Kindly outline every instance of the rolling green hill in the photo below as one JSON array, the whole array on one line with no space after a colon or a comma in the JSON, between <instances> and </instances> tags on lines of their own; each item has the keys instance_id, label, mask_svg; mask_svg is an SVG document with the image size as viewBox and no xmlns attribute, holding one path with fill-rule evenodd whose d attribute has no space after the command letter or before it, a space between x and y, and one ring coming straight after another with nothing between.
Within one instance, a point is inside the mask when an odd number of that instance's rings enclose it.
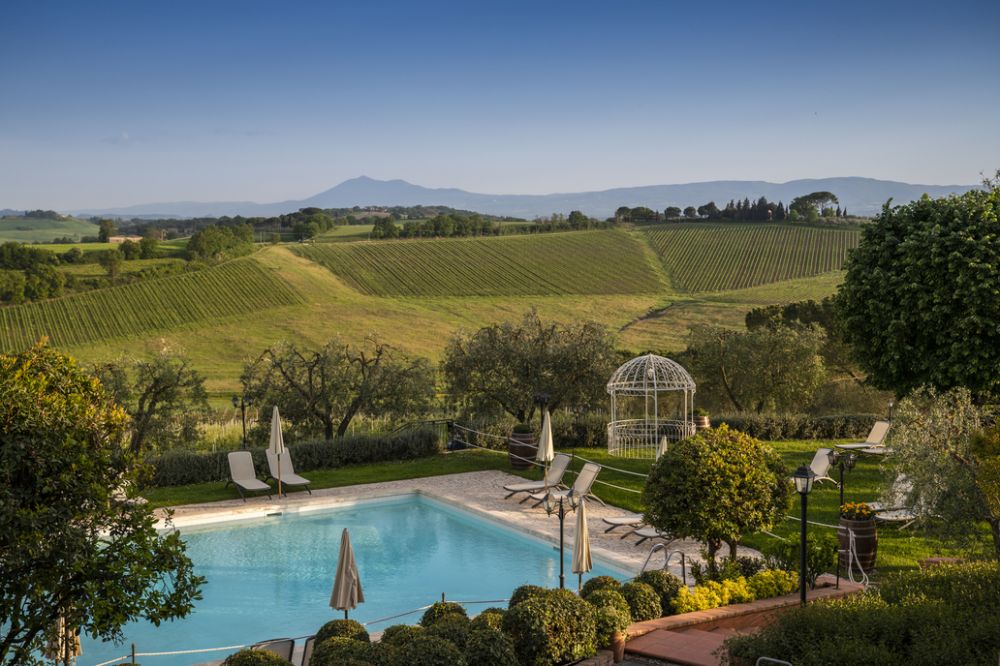
<instances>
[{"instance_id":1,"label":"rolling green hill","mask_svg":"<svg viewBox=\"0 0 1000 666\"><path fill-rule=\"evenodd\" d=\"M78 240L84 236L96 236L98 232L98 226L90 222L74 218L56 219L16 217L0 218L0 242L13 241L27 243L45 243L58 238L71 237Z\"/></svg>"},{"instance_id":2,"label":"rolling green hill","mask_svg":"<svg viewBox=\"0 0 1000 666\"><path fill-rule=\"evenodd\" d=\"M0 308L0 350L24 349L44 334L56 346L65 347L112 338L130 337L161 330L168 330L192 323L259 311L271 307L298 303L301 299L290 287L253 259L247 258L232 261L210 269L73 295L53 300Z\"/></svg>"},{"instance_id":3,"label":"rolling green hill","mask_svg":"<svg viewBox=\"0 0 1000 666\"><path fill-rule=\"evenodd\" d=\"M667 287L653 259L641 241L624 231L595 231L522 236L432 240L382 241L363 243L298 246L293 249L299 255L326 267L357 290L370 295L415 297L649 293L666 291Z\"/></svg>"},{"instance_id":4,"label":"rolling green hill","mask_svg":"<svg viewBox=\"0 0 1000 666\"><path fill-rule=\"evenodd\" d=\"M860 232L854 229L828 229L771 224L728 224L692 223L648 228L645 232L676 287L688 292L709 292L740 289L836 271L842 268L849 249L857 246Z\"/></svg>"}]
</instances>

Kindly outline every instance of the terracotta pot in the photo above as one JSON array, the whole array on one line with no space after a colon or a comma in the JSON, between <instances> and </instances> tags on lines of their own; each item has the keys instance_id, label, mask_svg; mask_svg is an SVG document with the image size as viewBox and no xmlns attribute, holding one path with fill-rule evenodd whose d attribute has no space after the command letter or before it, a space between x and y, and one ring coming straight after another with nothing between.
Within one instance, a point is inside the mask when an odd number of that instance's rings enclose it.
<instances>
[{"instance_id":1,"label":"terracotta pot","mask_svg":"<svg viewBox=\"0 0 1000 666\"><path fill-rule=\"evenodd\" d=\"M694 423L697 430L703 430L711 428L710 416L693 416Z\"/></svg>"},{"instance_id":2,"label":"terracotta pot","mask_svg":"<svg viewBox=\"0 0 1000 666\"><path fill-rule=\"evenodd\" d=\"M841 518L839 523L838 536L840 551L840 565L845 571L850 561L848 552L850 541L848 530L853 530L857 562L867 574L875 568L877 553L877 535L876 524L874 520L853 520Z\"/></svg>"},{"instance_id":3,"label":"terracotta pot","mask_svg":"<svg viewBox=\"0 0 1000 666\"><path fill-rule=\"evenodd\" d=\"M623 661L626 641L626 634L623 632L617 632L612 635L611 646L613 655L614 663L619 663Z\"/></svg>"},{"instance_id":4,"label":"terracotta pot","mask_svg":"<svg viewBox=\"0 0 1000 666\"><path fill-rule=\"evenodd\" d=\"M536 435L532 432L523 433L519 432L513 432L508 441L509 462L514 469L529 469L532 465L532 461L537 454Z\"/></svg>"}]
</instances>

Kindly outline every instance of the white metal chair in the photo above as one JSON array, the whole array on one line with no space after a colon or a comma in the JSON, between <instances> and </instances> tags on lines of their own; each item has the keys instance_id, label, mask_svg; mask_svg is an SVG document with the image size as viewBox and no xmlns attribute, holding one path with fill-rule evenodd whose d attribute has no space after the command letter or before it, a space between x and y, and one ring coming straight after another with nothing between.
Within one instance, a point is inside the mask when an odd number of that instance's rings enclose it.
<instances>
[{"instance_id":1,"label":"white metal chair","mask_svg":"<svg viewBox=\"0 0 1000 666\"><path fill-rule=\"evenodd\" d=\"M810 465L811 469L815 475L814 483L818 483L822 481L829 481L839 486L838 482L828 475L831 468L830 454L832 450L831 448L818 448Z\"/></svg>"}]
</instances>

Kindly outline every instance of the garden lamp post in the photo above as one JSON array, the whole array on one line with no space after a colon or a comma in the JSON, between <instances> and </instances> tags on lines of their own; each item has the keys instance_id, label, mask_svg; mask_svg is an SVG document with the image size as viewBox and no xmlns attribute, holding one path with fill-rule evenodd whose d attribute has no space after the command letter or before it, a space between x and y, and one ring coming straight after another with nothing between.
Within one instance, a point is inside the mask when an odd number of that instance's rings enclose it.
<instances>
[{"instance_id":1,"label":"garden lamp post","mask_svg":"<svg viewBox=\"0 0 1000 666\"><path fill-rule=\"evenodd\" d=\"M837 466L839 470L839 506L843 506L844 502L845 471L851 471L855 465L857 458L857 454L853 452L845 454L837 450L831 450L828 456L831 466Z\"/></svg>"},{"instance_id":2,"label":"garden lamp post","mask_svg":"<svg viewBox=\"0 0 1000 666\"><path fill-rule=\"evenodd\" d=\"M888 402L888 419L891 423L892 419L892 412L894 405L894 400L890 398Z\"/></svg>"},{"instance_id":3,"label":"garden lamp post","mask_svg":"<svg viewBox=\"0 0 1000 666\"><path fill-rule=\"evenodd\" d=\"M557 502L553 492L549 491L546 495L544 501L544 506L545 510L548 515L557 514L559 521L559 535L560 571L559 575L560 581L560 589L564 589L565 585L564 566L564 522L566 514L566 508L563 500L567 500L571 507L575 509L578 502L571 489L566 495L559 494Z\"/></svg>"},{"instance_id":4,"label":"garden lamp post","mask_svg":"<svg viewBox=\"0 0 1000 666\"><path fill-rule=\"evenodd\" d=\"M240 409L242 426L242 449L247 449L246 418L246 408L251 405L244 395L239 396L233 395L231 400L234 407Z\"/></svg>"},{"instance_id":5,"label":"garden lamp post","mask_svg":"<svg viewBox=\"0 0 1000 666\"><path fill-rule=\"evenodd\" d=\"M800 592L800 601L803 607L806 603L807 540L807 498L812 489L815 474L809 466L803 465L798 468L792 477L801 501L801 517L800 522L801 526L800 539L800 574L799 578Z\"/></svg>"}]
</instances>

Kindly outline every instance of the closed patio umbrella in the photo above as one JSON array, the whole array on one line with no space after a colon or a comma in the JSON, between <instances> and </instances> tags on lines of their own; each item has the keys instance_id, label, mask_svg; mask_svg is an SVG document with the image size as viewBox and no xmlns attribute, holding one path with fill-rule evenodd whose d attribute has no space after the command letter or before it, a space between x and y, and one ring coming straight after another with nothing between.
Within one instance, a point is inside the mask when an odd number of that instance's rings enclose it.
<instances>
[{"instance_id":1,"label":"closed patio umbrella","mask_svg":"<svg viewBox=\"0 0 1000 666\"><path fill-rule=\"evenodd\" d=\"M544 464L546 477L545 480L547 481L548 464L554 459L554 449L550 415L547 407L543 413L541 429L541 433L537 449L536 457L536 461Z\"/></svg>"},{"instance_id":2,"label":"closed patio umbrella","mask_svg":"<svg viewBox=\"0 0 1000 666\"><path fill-rule=\"evenodd\" d=\"M586 513L586 500L581 497L577 512L576 529L574 541L572 560L572 571L578 574L578 590L582 588L582 574L590 571L592 567L589 532Z\"/></svg>"},{"instance_id":3,"label":"closed patio umbrella","mask_svg":"<svg viewBox=\"0 0 1000 666\"><path fill-rule=\"evenodd\" d=\"M348 611L355 608L360 603L365 602L357 566L351 544L348 530L345 528L342 533L338 562L333 589L329 605L336 610L343 610L346 619L348 616Z\"/></svg>"},{"instance_id":4,"label":"closed patio umbrella","mask_svg":"<svg viewBox=\"0 0 1000 666\"><path fill-rule=\"evenodd\" d=\"M278 485L278 494L280 499L282 492L281 467L281 457L285 452L285 448L284 444L278 407L275 405L273 408L272 423L271 428L269 450L277 457Z\"/></svg>"},{"instance_id":5,"label":"closed patio umbrella","mask_svg":"<svg viewBox=\"0 0 1000 666\"><path fill-rule=\"evenodd\" d=\"M60 616L48 634L48 639L42 651L43 656L65 666L69 666L78 657L83 653L78 631L73 630L67 627L63 616Z\"/></svg>"}]
</instances>

